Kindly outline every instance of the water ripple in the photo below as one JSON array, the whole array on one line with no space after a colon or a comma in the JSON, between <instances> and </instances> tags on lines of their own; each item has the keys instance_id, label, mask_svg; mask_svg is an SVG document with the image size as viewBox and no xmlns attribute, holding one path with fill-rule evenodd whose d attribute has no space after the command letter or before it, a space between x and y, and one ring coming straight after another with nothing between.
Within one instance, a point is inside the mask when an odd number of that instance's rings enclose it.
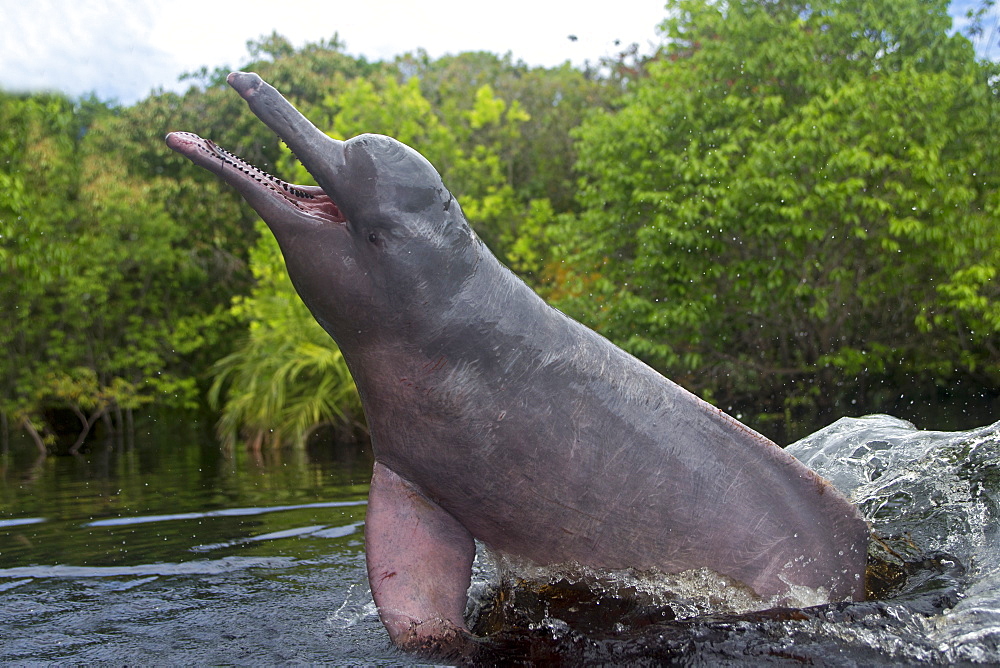
<instances>
[{"instance_id":1,"label":"water ripple","mask_svg":"<svg viewBox=\"0 0 1000 668\"><path fill-rule=\"evenodd\" d=\"M325 525L317 525L287 529L245 538L204 545L199 545L189 548L195 552L205 552L217 549L226 548L249 543L303 536L311 536L323 538L337 538L353 534L364 522L356 522L348 525L332 527Z\"/></svg>"},{"instance_id":2,"label":"water ripple","mask_svg":"<svg viewBox=\"0 0 1000 668\"><path fill-rule=\"evenodd\" d=\"M26 525L37 524L45 522L47 518L20 518L14 519L0 520L0 528L5 528L9 527Z\"/></svg>"},{"instance_id":3,"label":"water ripple","mask_svg":"<svg viewBox=\"0 0 1000 668\"><path fill-rule=\"evenodd\" d=\"M254 507L223 509L210 511L172 514L114 518L91 521L83 525L89 527L134 525L155 522L197 519L216 517L225 517L259 515L275 512L306 509L346 507L367 505L367 499L358 501L336 502L321 502L308 504L265 507Z\"/></svg>"},{"instance_id":4,"label":"water ripple","mask_svg":"<svg viewBox=\"0 0 1000 668\"><path fill-rule=\"evenodd\" d=\"M76 578L152 576L201 575L211 575L236 571L252 568L288 568L297 564L299 560L289 557L247 557L232 556L214 560L196 560L187 562L146 564L130 566L111 566L103 567L58 565L0 568L0 577L13 578Z\"/></svg>"}]
</instances>

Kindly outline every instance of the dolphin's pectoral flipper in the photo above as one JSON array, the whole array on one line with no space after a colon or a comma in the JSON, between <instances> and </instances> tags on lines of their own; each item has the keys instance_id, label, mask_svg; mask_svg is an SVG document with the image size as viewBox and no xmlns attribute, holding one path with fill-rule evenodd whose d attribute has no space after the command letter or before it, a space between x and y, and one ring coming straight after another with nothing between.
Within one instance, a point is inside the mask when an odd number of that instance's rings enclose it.
<instances>
[{"instance_id":1,"label":"dolphin's pectoral flipper","mask_svg":"<svg viewBox=\"0 0 1000 668\"><path fill-rule=\"evenodd\" d=\"M382 621L397 646L413 650L431 650L436 646L455 647L461 636L469 636L464 619L475 549L473 537L460 523L421 492L386 466L376 462L370 490L365 529L367 566L372 593Z\"/></svg>"}]
</instances>

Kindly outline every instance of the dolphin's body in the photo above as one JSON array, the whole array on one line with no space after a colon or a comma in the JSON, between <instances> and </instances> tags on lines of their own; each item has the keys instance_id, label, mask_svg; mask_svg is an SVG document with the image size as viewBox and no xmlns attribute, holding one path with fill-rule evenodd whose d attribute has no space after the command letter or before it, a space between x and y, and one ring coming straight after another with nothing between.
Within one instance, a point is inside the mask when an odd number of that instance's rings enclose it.
<instances>
[{"instance_id":1,"label":"dolphin's body","mask_svg":"<svg viewBox=\"0 0 1000 668\"><path fill-rule=\"evenodd\" d=\"M830 485L764 437L676 385L596 333L549 306L495 258L469 227L459 206L432 165L412 149L388 137L365 134L343 142L326 137L255 73L232 73L228 79L258 117L286 141L321 186L293 186L268 175L193 134L171 133L167 145L231 183L268 223L281 247L290 277L306 305L339 346L357 383L368 422L375 458L366 525L367 560L372 593L389 636L403 648L452 643L467 634L464 617L476 538L494 550L542 564L576 563L591 567L648 569L671 573L704 567L738 580L779 604L792 585L826 589L831 600L863 598L868 529L855 508Z\"/></svg>"}]
</instances>

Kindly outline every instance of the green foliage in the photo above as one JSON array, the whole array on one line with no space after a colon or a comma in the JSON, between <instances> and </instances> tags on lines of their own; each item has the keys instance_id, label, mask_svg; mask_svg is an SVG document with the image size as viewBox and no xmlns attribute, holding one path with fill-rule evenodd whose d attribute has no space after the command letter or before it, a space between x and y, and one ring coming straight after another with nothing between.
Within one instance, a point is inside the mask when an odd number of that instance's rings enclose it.
<instances>
[{"instance_id":1,"label":"green foliage","mask_svg":"<svg viewBox=\"0 0 1000 668\"><path fill-rule=\"evenodd\" d=\"M569 131L593 110L608 107L617 93L616 88L566 64L556 68L531 68L506 56L472 51L431 61L424 52L399 58L397 66L402 76L419 79L421 91L452 134L456 143L463 146L478 145L489 149L498 160L506 181L522 201L548 199L558 214L575 208L576 185L572 167L576 159L576 148ZM506 127L481 123L483 109L475 110L489 98L489 92L505 105L498 110L509 115L512 123ZM452 189L465 193L472 189L448 180Z\"/></svg>"},{"instance_id":2,"label":"green foliage","mask_svg":"<svg viewBox=\"0 0 1000 668\"><path fill-rule=\"evenodd\" d=\"M0 375L0 409L31 433L41 447L56 440L45 418L55 409L83 415L78 441L88 434L96 416L114 427L112 418L151 402L170 407L191 407L200 397L199 383L214 362L229 355L247 324L229 312L233 295L246 294L253 282L248 253L258 236L253 212L226 186L209 177L163 146L163 136L170 130L195 128L265 168L286 155L271 132L245 111L245 104L226 86L224 73L203 71L190 78L202 81L183 96L160 93L126 109L112 109L95 102L74 103L56 96L0 96L0 267L0 314L9 326L2 329L0 341L10 353ZM361 74L373 68L340 52L337 39L304 48L291 63L287 41L274 34L250 46L255 68L291 93L318 98L327 91L330 77Z\"/></svg>"},{"instance_id":3,"label":"green foliage","mask_svg":"<svg viewBox=\"0 0 1000 668\"><path fill-rule=\"evenodd\" d=\"M645 61L628 49L599 68L534 68L491 53L465 53L431 60L423 51L383 63L350 56L338 36L297 50L278 33L248 43L249 69L259 72L320 127L338 138L379 131L414 146L438 168L479 234L501 258L551 300L702 395L758 421L821 420L851 403L870 410L884 394L963 381L995 392L1000 385L998 268L1000 264L998 64L976 61L968 40L952 35L944 1L670 1L661 52ZM339 352L293 293L271 235L234 192L162 145L166 131L191 129L289 181L310 182L309 175L225 83L226 69L193 72L186 94L159 93L125 109L50 95L0 95L0 342L8 354L0 364L0 410L44 447L56 439L46 419L55 411L74 415L80 426L66 443L77 449L96 424L120 425L121 415L145 406L188 407L207 395L221 411L219 430L229 445L242 438L256 446L300 443L323 422L358 426L362 418L352 379Z\"/></svg>"},{"instance_id":4,"label":"green foliage","mask_svg":"<svg viewBox=\"0 0 1000 668\"><path fill-rule=\"evenodd\" d=\"M250 323L246 340L234 352L218 361L213 368L215 379L209 394L212 405L225 407L217 429L229 448L241 435L253 449L286 444L302 446L312 429L333 421L356 423L362 415L353 380L339 351L296 294L287 275L278 246L264 224L260 223L261 236L250 257L256 284L249 296L235 299L233 312Z\"/></svg>"},{"instance_id":5,"label":"green foliage","mask_svg":"<svg viewBox=\"0 0 1000 668\"><path fill-rule=\"evenodd\" d=\"M0 97L4 181L10 188L0 193L0 316L6 324L0 342L8 353L2 365L0 409L33 428L43 441L51 441L42 412L49 408L65 408L82 417L76 448L97 418L156 400L172 406L189 406L195 397L193 380L170 373L171 312L184 297L174 291L176 277L183 276L186 259L173 245L181 233L158 204L147 197L148 186L126 178L118 157L95 148L112 117L107 109L91 103L76 105L55 96L22 97Z\"/></svg>"},{"instance_id":6,"label":"green foliage","mask_svg":"<svg viewBox=\"0 0 1000 668\"><path fill-rule=\"evenodd\" d=\"M662 25L670 40L645 78L632 88L618 112L597 115L579 131L582 212L567 243L585 273L561 304L657 367L727 407L784 419L788 405L814 419L853 400L867 407L866 389L883 381L930 385L973 373L995 388L1000 362L995 346L1000 302L994 275L1000 259L998 216L998 98L965 38L950 35L945 2L900 1L890 5L848 0L717 3L679 0L667 4L672 17Z\"/></svg>"}]
</instances>

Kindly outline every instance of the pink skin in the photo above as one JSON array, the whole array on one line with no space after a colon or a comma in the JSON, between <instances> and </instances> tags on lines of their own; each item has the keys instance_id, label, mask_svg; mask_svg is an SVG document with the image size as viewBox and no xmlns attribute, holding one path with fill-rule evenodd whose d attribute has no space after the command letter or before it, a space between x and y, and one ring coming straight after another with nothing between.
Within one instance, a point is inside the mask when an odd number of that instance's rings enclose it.
<instances>
[{"instance_id":1,"label":"pink skin","mask_svg":"<svg viewBox=\"0 0 1000 668\"><path fill-rule=\"evenodd\" d=\"M376 463L366 519L366 540L380 549L367 551L368 574L373 596L391 640L400 646L421 645L423 637L466 631L464 615L475 547L471 534L457 521L424 496L421 491L381 464ZM440 583L454 583L455 586L441 587Z\"/></svg>"}]
</instances>

